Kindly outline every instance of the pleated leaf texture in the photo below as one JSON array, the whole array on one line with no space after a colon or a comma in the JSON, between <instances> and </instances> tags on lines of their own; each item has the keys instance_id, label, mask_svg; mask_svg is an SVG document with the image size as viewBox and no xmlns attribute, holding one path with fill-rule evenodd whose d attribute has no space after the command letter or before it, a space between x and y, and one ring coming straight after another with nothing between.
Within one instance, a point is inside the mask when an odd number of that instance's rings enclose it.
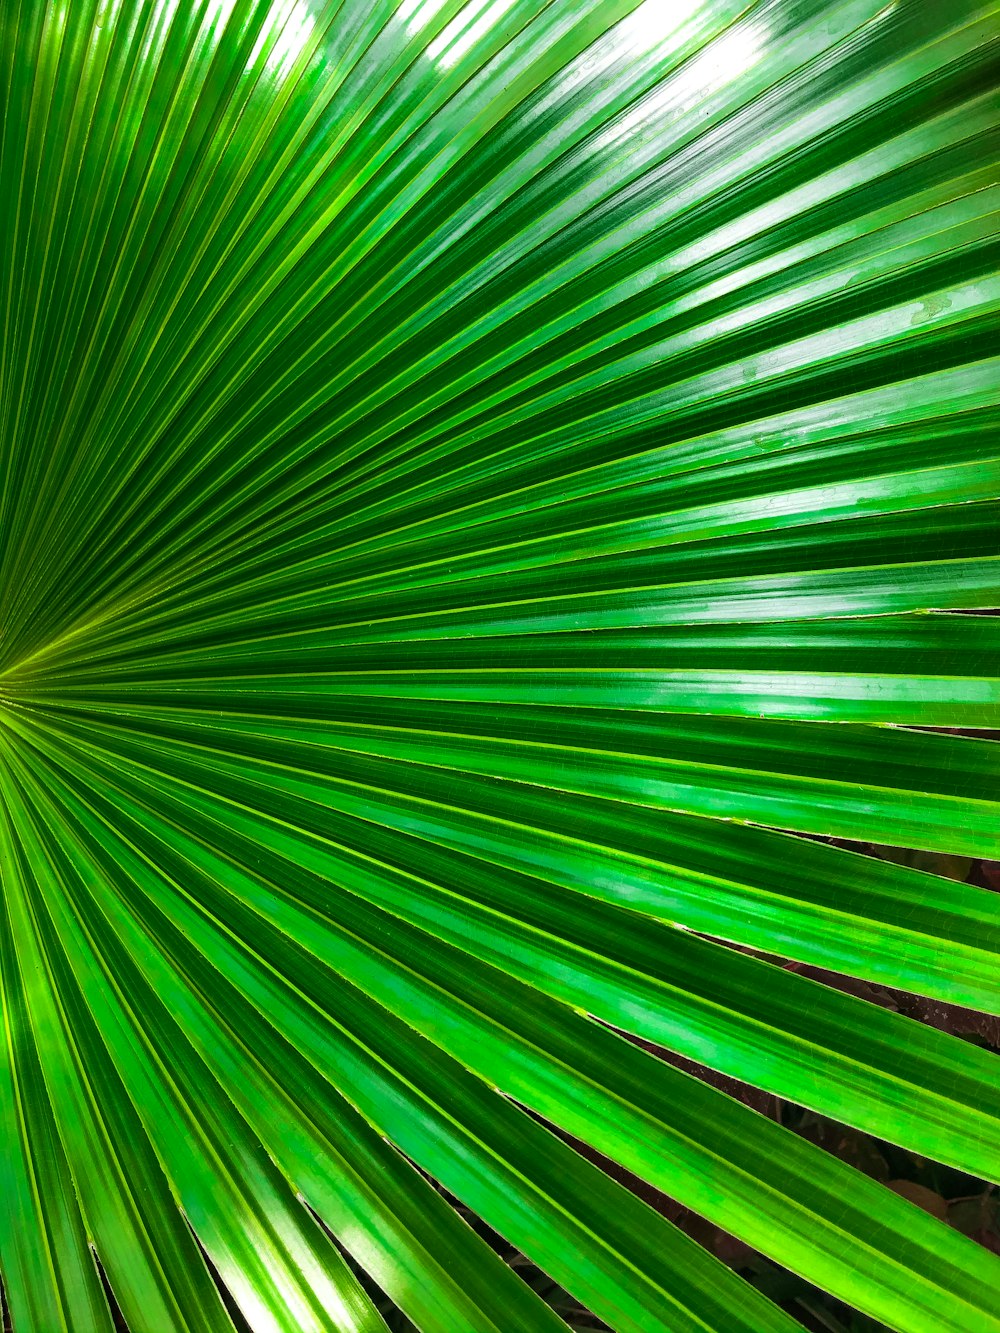
<instances>
[{"instance_id":1,"label":"pleated leaf texture","mask_svg":"<svg viewBox=\"0 0 1000 1333\"><path fill-rule=\"evenodd\" d=\"M1000 857L997 743L956 733L1000 727L1000 620L970 613L998 605L1000 10L968 0L9 0L2 7L0 854L0 1269L15 1333L110 1333L106 1280L132 1333L371 1331L387 1327L362 1272L424 1333L554 1333L568 1326L455 1210L457 1200L614 1329L635 1333L795 1333L796 1321L618 1180L635 1176L844 1302L901 1333L999 1333L1000 1259L891 1190L655 1052L667 1051L987 1181L1000 1177L1000 1084L996 1054L800 974L787 960L991 1013L1000 1012L1000 900L987 890L837 845L870 842L973 857Z\"/></svg>"}]
</instances>

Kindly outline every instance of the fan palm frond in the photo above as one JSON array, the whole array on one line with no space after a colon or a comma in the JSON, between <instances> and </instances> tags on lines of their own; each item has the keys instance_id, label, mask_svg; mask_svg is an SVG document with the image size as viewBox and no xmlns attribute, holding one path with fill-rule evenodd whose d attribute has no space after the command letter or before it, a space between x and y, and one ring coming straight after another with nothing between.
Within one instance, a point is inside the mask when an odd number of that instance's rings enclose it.
<instances>
[{"instance_id":1,"label":"fan palm frond","mask_svg":"<svg viewBox=\"0 0 1000 1333\"><path fill-rule=\"evenodd\" d=\"M998 10L974 0L9 0L2 17L0 528L0 1164L0 1268L15 1333L107 1333L112 1319L95 1254L132 1333L213 1333L233 1327L204 1255L253 1333L385 1328L360 1269L425 1333L554 1333L564 1322L451 1207L452 1195L611 1326L629 1333L791 1333L795 1320L575 1148L584 1144L838 1298L902 1333L1000 1333L998 1258L892 1191L645 1047L668 1051L976 1176L1000 1179L1000 1085L995 1054L782 966L788 959L991 1013L1000 1012L1000 911L990 891L830 843L858 839L968 857L1000 857L997 745L939 729L991 729L1000 719L1000 621L971 613L998 604Z\"/></svg>"}]
</instances>

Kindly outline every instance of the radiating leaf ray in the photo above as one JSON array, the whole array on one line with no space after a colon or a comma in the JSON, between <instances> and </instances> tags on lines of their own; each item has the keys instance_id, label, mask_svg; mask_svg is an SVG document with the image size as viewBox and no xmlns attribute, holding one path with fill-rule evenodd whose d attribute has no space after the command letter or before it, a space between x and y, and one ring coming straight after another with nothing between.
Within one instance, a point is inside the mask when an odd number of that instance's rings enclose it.
<instances>
[{"instance_id":1,"label":"radiating leaf ray","mask_svg":"<svg viewBox=\"0 0 1000 1333\"><path fill-rule=\"evenodd\" d=\"M658 1318L665 1328L714 1326L712 1308L717 1298L694 1283L691 1312L685 1311L677 1295L692 1283L691 1272L712 1272L711 1289L732 1283L716 1262L584 1161L554 1145L535 1124L504 1102L498 1107L495 1088L470 1078L459 1063L419 1043L418 1035L291 940L273 934L272 967L265 970L249 951L241 929L254 915L250 901L243 907L243 919L223 927L218 913L220 885L211 875L219 855L189 842L163 857L160 846L130 816L130 804L123 800L115 819L144 838L147 861L178 869L193 898L189 906L163 895L163 873L144 870L119 842L115 859L135 876L155 905L180 922L195 947L194 958L213 956L211 991L232 1006L232 984L276 1024L282 1037L296 1050L328 1076L332 1068L341 1090L387 1133L394 1124L396 1142L490 1220L562 1276L566 1250L587 1260L585 1268L568 1267L568 1280L621 1327L642 1329ZM584 1203L604 1196L622 1234L590 1235ZM758 1301L745 1306L746 1327L785 1327L783 1319ZM504 1185L505 1209L482 1194L482 1170ZM528 1157L554 1158L544 1180L525 1175L525 1143ZM451 1086L464 1104L468 1123L455 1122L442 1091ZM595 1264L611 1291L590 1287L586 1269ZM244 1001L240 1033L244 1041L249 1018ZM199 955L196 947L214 939L212 952ZM157 816L143 811L143 822L153 830ZM389 1081L386 1086L372 1076L373 1063ZM264 1035L270 1051L278 1040L272 1032ZM128 896L135 912L134 889Z\"/></svg>"},{"instance_id":2,"label":"radiating leaf ray","mask_svg":"<svg viewBox=\"0 0 1000 1333\"><path fill-rule=\"evenodd\" d=\"M71 855L75 849L68 840L64 849L39 849L39 878L49 906L53 948L62 947L89 1011L149 1133L164 1134L164 1165L184 1214L252 1325L260 1328L377 1330L385 1327L334 1250L308 1218L283 1180L275 1179L273 1168L217 1086L212 1084L163 1005L124 960L120 948L88 900L85 882L95 874L94 866ZM331 1280L321 1285L317 1274L328 1272ZM278 1318L266 1314L268 1308L282 1312Z\"/></svg>"},{"instance_id":3,"label":"radiating leaf ray","mask_svg":"<svg viewBox=\"0 0 1000 1333\"><path fill-rule=\"evenodd\" d=\"M22 1326L89 1333L111 1333L110 1315L91 1256L85 1226L53 1116L26 1005L9 922L5 908L2 945L4 1034L3 1063L3 1154L5 1191L0 1249L5 1299Z\"/></svg>"},{"instance_id":4,"label":"radiating leaf ray","mask_svg":"<svg viewBox=\"0 0 1000 1333\"><path fill-rule=\"evenodd\" d=\"M36 903L28 866L36 859L28 825L18 805L13 781L5 782L5 802L20 816L18 842L4 829L6 900L25 984L25 1008L45 1054L43 1072L83 1212L126 1318L138 1328L156 1326L166 1330L223 1329L228 1321L152 1147L138 1119L133 1102L112 1070L87 1013L84 998L74 985L66 961L51 941L45 909Z\"/></svg>"}]
</instances>

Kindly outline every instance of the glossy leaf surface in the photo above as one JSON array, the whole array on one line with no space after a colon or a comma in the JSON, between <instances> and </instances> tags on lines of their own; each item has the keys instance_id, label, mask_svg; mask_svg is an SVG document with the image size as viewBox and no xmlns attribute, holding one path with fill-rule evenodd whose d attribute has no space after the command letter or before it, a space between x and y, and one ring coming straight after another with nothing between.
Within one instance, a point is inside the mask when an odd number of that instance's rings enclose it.
<instances>
[{"instance_id":1,"label":"glossy leaf surface","mask_svg":"<svg viewBox=\"0 0 1000 1333\"><path fill-rule=\"evenodd\" d=\"M1 19L0 506L0 1165L0 1271L15 1333L107 1333L113 1325L101 1271L133 1333L225 1333L237 1315L256 1333L385 1329L375 1286L426 1333L554 1333L567 1325L451 1206L454 1197L611 1327L635 1333L795 1333L793 1318L596 1164L606 1158L851 1306L901 1333L1000 1333L1000 1260L915 1204L642 1046L652 1045L986 1180L1000 1179L1000 1082L993 1053L796 973L785 960L1000 1014L1000 911L995 893L910 864L858 855L830 838L1000 860L997 742L926 730L1000 726L1000 621L974 613L1000 604L998 12L973 0L227 0L11 0Z\"/></svg>"}]
</instances>

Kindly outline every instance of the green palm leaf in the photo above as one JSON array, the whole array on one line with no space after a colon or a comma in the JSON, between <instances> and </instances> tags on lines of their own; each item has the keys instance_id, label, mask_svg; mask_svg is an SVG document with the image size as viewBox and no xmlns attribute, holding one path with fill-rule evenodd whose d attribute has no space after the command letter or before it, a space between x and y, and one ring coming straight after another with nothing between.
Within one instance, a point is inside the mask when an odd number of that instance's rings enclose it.
<instances>
[{"instance_id":1,"label":"green palm leaf","mask_svg":"<svg viewBox=\"0 0 1000 1333\"><path fill-rule=\"evenodd\" d=\"M385 1329L361 1270L427 1333L543 1333L567 1326L451 1206L451 1194L615 1330L789 1333L795 1321L573 1146L590 1148L849 1304L902 1333L1000 1333L998 1259L854 1168L643 1048L652 1044L970 1174L1000 1180L1000 1087L994 1054L764 959L787 959L1000 1014L1000 910L988 890L830 844L829 837L1000 858L1000 789L995 741L926 731L1000 726L1000 621L967 613L998 605L998 20L995 5L963 0L11 0L2 13L0 505L0 1169L0 1271L15 1333L110 1331L102 1271L132 1333Z\"/></svg>"}]
</instances>

